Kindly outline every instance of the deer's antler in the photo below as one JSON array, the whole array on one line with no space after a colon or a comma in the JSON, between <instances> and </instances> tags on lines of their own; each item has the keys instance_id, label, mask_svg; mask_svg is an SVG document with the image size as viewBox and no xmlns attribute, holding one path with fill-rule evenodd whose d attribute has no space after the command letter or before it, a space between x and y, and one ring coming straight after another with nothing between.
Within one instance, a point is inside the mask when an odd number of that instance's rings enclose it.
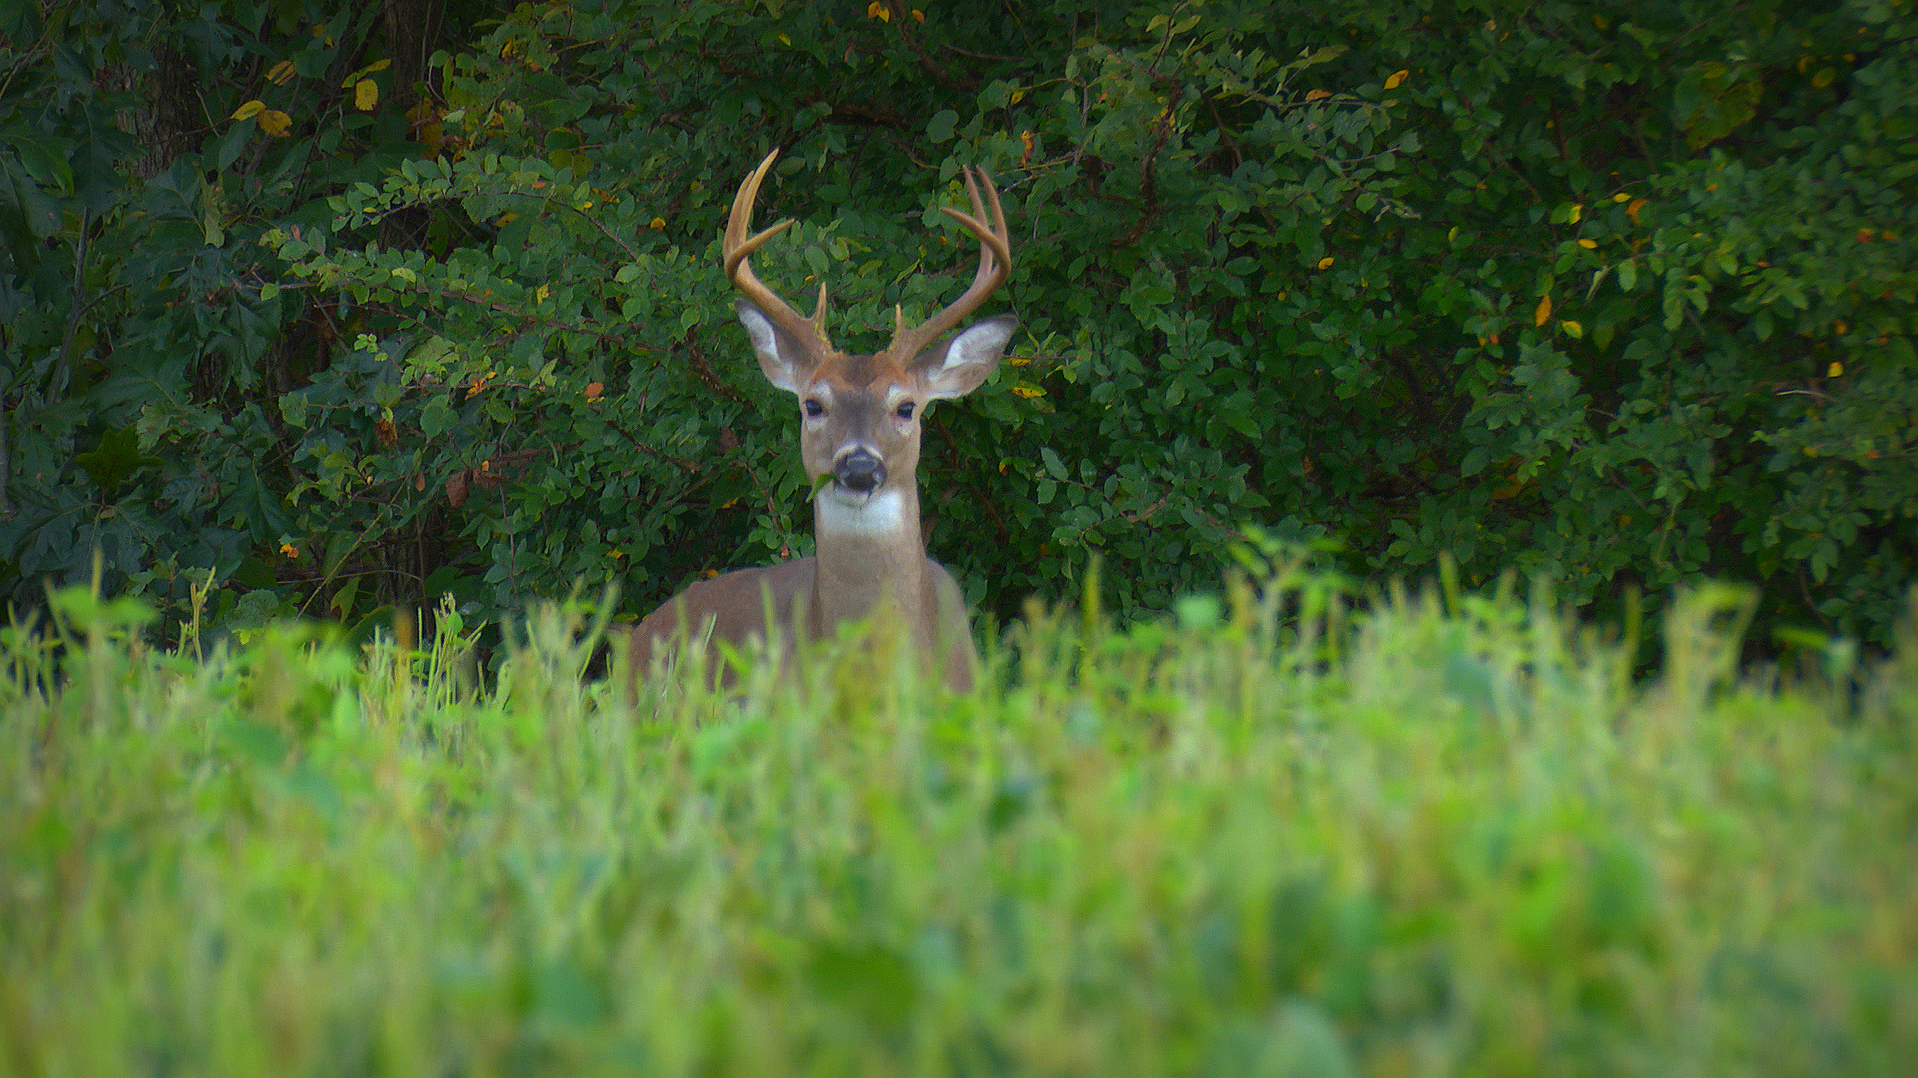
<instances>
[{"instance_id":1,"label":"deer's antler","mask_svg":"<svg viewBox=\"0 0 1918 1078\"><path fill-rule=\"evenodd\" d=\"M780 329L805 346L821 354L831 352L833 348L825 329L828 290L822 281L815 313L809 318L805 317L761 281L750 267L748 258L766 243L789 228L794 222L789 218L749 236L753 208L760 185L780 153L775 148L743 182L733 202L723 246L725 273L737 291L761 310Z\"/></svg>"},{"instance_id":2,"label":"deer's antler","mask_svg":"<svg viewBox=\"0 0 1918 1078\"><path fill-rule=\"evenodd\" d=\"M908 327L901 310L890 352L902 361L907 361L940 337L950 331L975 310L1009 278L1011 263L1009 234L1000 200L990 177L980 168L968 166L965 170L965 179L973 210L971 215L946 207L941 209L980 240L980 262L973 283L959 299L917 327Z\"/></svg>"},{"instance_id":3,"label":"deer's antler","mask_svg":"<svg viewBox=\"0 0 1918 1078\"><path fill-rule=\"evenodd\" d=\"M964 174L973 212L969 214L945 207L941 210L971 232L980 242L980 263L973 283L959 299L917 327L907 326L902 310L889 352L905 362L955 327L1007 281L1011 269L1010 240L1000 199L990 177L981 169L968 166ZM774 149L742 183L732 207L723 247L725 271L732 285L790 337L821 354L834 351L825 327L828 293L822 281L815 311L810 317L803 316L755 275L748 260L755 251L794 224L790 218L749 236L753 208L760 185L779 154Z\"/></svg>"}]
</instances>

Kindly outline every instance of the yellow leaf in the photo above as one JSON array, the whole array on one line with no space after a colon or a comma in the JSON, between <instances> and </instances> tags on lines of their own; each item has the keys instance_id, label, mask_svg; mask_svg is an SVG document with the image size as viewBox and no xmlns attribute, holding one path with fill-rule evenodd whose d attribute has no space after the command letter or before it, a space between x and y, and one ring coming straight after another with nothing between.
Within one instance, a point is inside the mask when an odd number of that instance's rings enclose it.
<instances>
[{"instance_id":1,"label":"yellow leaf","mask_svg":"<svg viewBox=\"0 0 1918 1078\"><path fill-rule=\"evenodd\" d=\"M1582 204L1574 204L1571 209L1569 218L1569 222L1575 224L1581 220L1582 216Z\"/></svg>"},{"instance_id":2,"label":"yellow leaf","mask_svg":"<svg viewBox=\"0 0 1918 1078\"><path fill-rule=\"evenodd\" d=\"M1329 268L1334 264L1335 260L1333 256L1328 256L1321 259L1317 264L1318 270L1324 270Z\"/></svg>"},{"instance_id":3,"label":"yellow leaf","mask_svg":"<svg viewBox=\"0 0 1918 1078\"><path fill-rule=\"evenodd\" d=\"M1582 238L1577 241L1579 246L1585 249L1590 250L1596 249L1597 245L1596 241L1586 238Z\"/></svg>"},{"instance_id":4,"label":"yellow leaf","mask_svg":"<svg viewBox=\"0 0 1918 1078\"><path fill-rule=\"evenodd\" d=\"M295 65L290 60L282 60L275 64L269 71L266 77L277 85L284 85L294 77L296 73Z\"/></svg>"},{"instance_id":5,"label":"yellow leaf","mask_svg":"<svg viewBox=\"0 0 1918 1078\"><path fill-rule=\"evenodd\" d=\"M1612 196L1612 201L1622 204L1630 201L1631 195L1627 192L1621 191Z\"/></svg>"},{"instance_id":6,"label":"yellow leaf","mask_svg":"<svg viewBox=\"0 0 1918 1078\"><path fill-rule=\"evenodd\" d=\"M541 303L545 302L551 296L552 291L549 285L541 285L536 294L536 302Z\"/></svg>"},{"instance_id":7,"label":"yellow leaf","mask_svg":"<svg viewBox=\"0 0 1918 1078\"><path fill-rule=\"evenodd\" d=\"M282 111L269 109L259 113L257 121L262 129L270 136L277 138L283 138L287 136L290 130L290 116Z\"/></svg>"},{"instance_id":8,"label":"yellow leaf","mask_svg":"<svg viewBox=\"0 0 1918 1078\"><path fill-rule=\"evenodd\" d=\"M655 217L650 223L650 227L655 230L663 230L668 225L663 217Z\"/></svg>"},{"instance_id":9,"label":"yellow leaf","mask_svg":"<svg viewBox=\"0 0 1918 1078\"><path fill-rule=\"evenodd\" d=\"M922 10L916 9L912 9L911 14L915 21L923 24L926 20L926 15Z\"/></svg>"},{"instance_id":10,"label":"yellow leaf","mask_svg":"<svg viewBox=\"0 0 1918 1078\"><path fill-rule=\"evenodd\" d=\"M1535 326L1544 326L1551 318L1553 307L1551 297L1547 294L1541 298L1535 312Z\"/></svg>"},{"instance_id":11,"label":"yellow leaf","mask_svg":"<svg viewBox=\"0 0 1918 1078\"><path fill-rule=\"evenodd\" d=\"M1831 66L1820 69L1812 78L1812 82L1815 87L1824 88L1836 80L1838 74Z\"/></svg>"},{"instance_id":12,"label":"yellow leaf","mask_svg":"<svg viewBox=\"0 0 1918 1078\"><path fill-rule=\"evenodd\" d=\"M1575 339L1582 339L1583 334L1582 323L1572 320L1565 320L1560 323L1566 333Z\"/></svg>"},{"instance_id":13,"label":"yellow leaf","mask_svg":"<svg viewBox=\"0 0 1918 1078\"><path fill-rule=\"evenodd\" d=\"M1009 97L1009 104L1019 104L1025 95L1025 91L1022 89L1018 90L1014 90Z\"/></svg>"},{"instance_id":14,"label":"yellow leaf","mask_svg":"<svg viewBox=\"0 0 1918 1078\"><path fill-rule=\"evenodd\" d=\"M1025 398L1030 399L1045 396L1045 391L1041 388L1024 384L1014 385L1014 392L1019 395Z\"/></svg>"},{"instance_id":15,"label":"yellow leaf","mask_svg":"<svg viewBox=\"0 0 1918 1078\"><path fill-rule=\"evenodd\" d=\"M371 111L376 107L380 96L379 88L376 82L370 79L362 79L355 86L355 104L357 109L364 112Z\"/></svg>"},{"instance_id":16,"label":"yellow leaf","mask_svg":"<svg viewBox=\"0 0 1918 1078\"><path fill-rule=\"evenodd\" d=\"M265 105L263 101L255 99L246 102L236 109L230 118L237 121L243 121L253 117L265 109Z\"/></svg>"},{"instance_id":17,"label":"yellow leaf","mask_svg":"<svg viewBox=\"0 0 1918 1078\"><path fill-rule=\"evenodd\" d=\"M885 22L890 22L891 13L888 7L879 0L872 0L867 9L868 17L878 19Z\"/></svg>"},{"instance_id":18,"label":"yellow leaf","mask_svg":"<svg viewBox=\"0 0 1918 1078\"><path fill-rule=\"evenodd\" d=\"M1631 201L1627 208L1627 214L1636 225L1639 221L1640 214L1644 207L1649 204L1649 200L1644 198L1639 198Z\"/></svg>"},{"instance_id":19,"label":"yellow leaf","mask_svg":"<svg viewBox=\"0 0 1918 1078\"><path fill-rule=\"evenodd\" d=\"M1409 75L1409 69L1403 69L1390 75L1385 82L1384 87L1387 90L1393 90L1405 82Z\"/></svg>"},{"instance_id":20,"label":"yellow leaf","mask_svg":"<svg viewBox=\"0 0 1918 1078\"><path fill-rule=\"evenodd\" d=\"M1328 90L1320 89L1309 91L1305 98L1308 102L1320 100L1332 96L1332 92Z\"/></svg>"},{"instance_id":21,"label":"yellow leaf","mask_svg":"<svg viewBox=\"0 0 1918 1078\"><path fill-rule=\"evenodd\" d=\"M1844 368L1842 362L1838 361L1832 361L1828 368L1828 377L1834 378L1841 377L1844 373Z\"/></svg>"},{"instance_id":22,"label":"yellow leaf","mask_svg":"<svg viewBox=\"0 0 1918 1078\"><path fill-rule=\"evenodd\" d=\"M1849 331L1849 324L1843 319L1837 319L1835 322L1835 331L1837 335L1846 335Z\"/></svg>"}]
</instances>

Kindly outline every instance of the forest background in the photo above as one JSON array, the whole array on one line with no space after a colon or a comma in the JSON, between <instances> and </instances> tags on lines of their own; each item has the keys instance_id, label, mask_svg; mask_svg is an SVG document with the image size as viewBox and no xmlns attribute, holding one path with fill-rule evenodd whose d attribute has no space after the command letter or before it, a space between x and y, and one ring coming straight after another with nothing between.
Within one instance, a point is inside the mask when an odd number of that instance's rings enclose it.
<instances>
[{"instance_id":1,"label":"forest background","mask_svg":"<svg viewBox=\"0 0 1918 1078\"><path fill-rule=\"evenodd\" d=\"M830 282L836 338L851 347L883 339L895 304L921 314L948 301L971 272L969 246L936 209L961 204L960 167L980 163L999 181L1014 234L1014 279L993 303L1022 319L1011 357L991 386L931 413L923 478L934 554L954 567L978 609L1005 620L1027 595L1074 595L1097 560L1106 606L1126 618L1215 583L1227 548L1248 529L1315 548L1327 566L1369 580L1454 572L1469 587L1515 571L1598 613L1703 574L1758 585L1761 644L1887 643L1918 564L1918 53L1911 0L1579 2L860 3L235 0L194 4L32 0L0 14L0 597L23 611L102 564L106 587L158 605L165 634L201 604L213 627L235 630L295 612L370 626L449 594L471 620L511 618L535 599L616 583L635 614L702 573L806 552L811 532L790 401L762 381L736 322L715 252L736 183L770 148L784 151L759 213L801 222L758 260L767 281L796 298Z\"/></svg>"}]
</instances>

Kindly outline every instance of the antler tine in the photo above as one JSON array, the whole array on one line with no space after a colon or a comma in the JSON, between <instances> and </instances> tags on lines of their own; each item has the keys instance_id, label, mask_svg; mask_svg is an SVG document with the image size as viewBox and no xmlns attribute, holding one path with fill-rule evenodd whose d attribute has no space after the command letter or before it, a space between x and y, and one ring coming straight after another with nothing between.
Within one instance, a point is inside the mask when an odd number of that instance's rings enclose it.
<instances>
[{"instance_id":1,"label":"antler tine","mask_svg":"<svg viewBox=\"0 0 1918 1078\"><path fill-rule=\"evenodd\" d=\"M1010 240L1000 199L989 175L981 168L967 166L964 173L973 211L970 215L948 207L941 210L980 240L980 263L973 283L959 299L916 328L906 327L903 312L899 312L892 351L903 358L909 358L955 327L1009 279L1011 265Z\"/></svg>"},{"instance_id":2,"label":"antler tine","mask_svg":"<svg viewBox=\"0 0 1918 1078\"><path fill-rule=\"evenodd\" d=\"M775 148L742 183L733 203L722 248L726 275L737 291L759 308L784 332L807 345L830 351L832 347L824 326L827 304L827 289L822 281L817 308L810 318L805 317L759 279L750 267L748 258L766 243L792 226L793 219L783 220L755 234L748 235L754 206L760 185L780 153Z\"/></svg>"}]
</instances>

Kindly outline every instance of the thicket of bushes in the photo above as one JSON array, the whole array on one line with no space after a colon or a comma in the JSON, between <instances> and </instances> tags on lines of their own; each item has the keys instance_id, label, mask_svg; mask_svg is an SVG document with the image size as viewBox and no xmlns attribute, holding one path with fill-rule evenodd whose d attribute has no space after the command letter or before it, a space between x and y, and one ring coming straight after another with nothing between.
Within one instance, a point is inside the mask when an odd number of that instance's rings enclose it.
<instances>
[{"instance_id":1,"label":"thicket of bushes","mask_svg":"<svg viewBox=\"0 0 1918 1078\"><path fill-rule=\"evenodd\" d=\"M1423 576L1449 550L1468 584L1516 568L1585 603L1707 574L1760 583L1768 625L1884 641L1918 561L1918 315L1918 19L1909 3L1323 3L1300 9L1255 2L987 5L580 2L507 5L415 0L391 23L377 6L301 0L129 5L100 1L0 15L0 345L6 416L0 495L0 587L19 605L104 558L111 580L177 614L202 587L227 626L294 610L355 620L451 592L471 616L497 618L536 598L617 580L638 612L704 570L771 560L810 543L790 402L762 382L733 319L715 249L736 182L772 146L786 151L759 211L801 222L759 260L762 277L796 295L830 280L841 344L881 341L896 303L918 312L946 303L970 272L969 246L935 209L959 201L958 167L982 162L999 181L1015 233L1015 278L993 305L1023 319L1012 362L985 391L933 412L923 478L934 546L985 609L1007 616L1025 594L1067 594L1099 553L1109 604L1126 614L1215 580L1221 551L1245 524L1298 540L1333 539L1347 572Z\"/></svg>"}]
</instances>

